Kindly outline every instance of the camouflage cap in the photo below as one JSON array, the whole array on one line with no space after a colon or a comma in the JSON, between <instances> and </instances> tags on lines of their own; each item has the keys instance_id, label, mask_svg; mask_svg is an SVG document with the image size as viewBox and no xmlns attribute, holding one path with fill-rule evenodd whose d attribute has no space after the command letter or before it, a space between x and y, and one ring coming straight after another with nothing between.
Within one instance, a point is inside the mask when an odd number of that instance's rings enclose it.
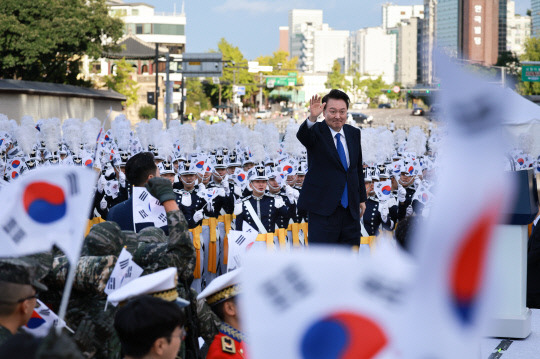
<instances>
[{"instance_id":1,"label":"camouflage cap","mask_svg":"<svg viewBox=\"0 0 540 359\"><path fill-rule=\"evenodd\" d=\"M82 255L86 255L97 256L115 254L113 255L118 255L122 249L125 242L125 235L122 231L117 223L107 221L94 225L86 237L83 246Z\"/></svg>"},{"instance_id":2,"label":"camouflage cap","mask_svg":"<svg viewBox=\"0 0 540 359\"><path fill-rule=\"evenodd\" d=\"M15 258L13 259L6 259L0 260L0 281L16 284L30 285L37 290L47 291L47 288L44 284L40 283L36 277L36 269L34 266L30 266L27 262Z\"/></svg>"},{"instance_id":3,"label":"camouflage cap","mask_svg":"<svg viewBox=\"0 0 540 359\"><path fill-rule=\"evenodd\" d=\"M147 227L143 229L138 233L137 234L137 238L139 242L154 243L165 243L169 240L168 239L164 232L161 228L153 227Z\"/></svg>"}]
</instances>

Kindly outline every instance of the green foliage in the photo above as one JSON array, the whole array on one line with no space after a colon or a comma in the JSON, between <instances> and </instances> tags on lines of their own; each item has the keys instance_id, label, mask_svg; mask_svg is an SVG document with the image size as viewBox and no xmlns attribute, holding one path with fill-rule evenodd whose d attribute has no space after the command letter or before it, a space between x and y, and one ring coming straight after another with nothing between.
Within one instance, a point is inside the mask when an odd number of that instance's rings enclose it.
<instances>
[{"instance_id":1,"label":"green foliage","mask_svg":"<svg viewBox=\"0 0 540 359\"><path fill-rule=\"evenodd\" d=\"M104 51L109 51L117 48L115 44L122 34L123 24L121 20L110 17L105 0L0 0L0 76L4 78L12 78L25 80L51 82L79 85L90 85L80 78L81 60L84 55L98 59ZM102 44L105 39L111 40L107 45Z\"/></svg>"},{"instance_id":2,"label":"green foliage","mask_svg":"<svg viewBox=\"0 0 540 359\"><path fill-rule=\"evenodd\" d=\"M345 74L341 70L341 66L338 60L334 60L333 66L332 67L332 71L328 74L327 81L325 84L326 87L332 89L340 89L346 92L349 91L349 87L351 86L350 82L345 78Z\"/></svg>"},{"instance_id":3,"label":"green foliage","mask_svg":"<svg viewBox=\"0 0 540 359\"><path fill-rule=\"evenodd\" d=\"M519 58L523 61L540 61L540 38L530 37L526 41L524 45L525 50L523 55ZM517 86L519 92L523 95L535 95L540 94L540 83L536 82L521 82L521 73L520 71L519 82Z\"/></svg>"},{"instance_id":4,"label":"green foliage","mask_svg":"<svg viewBox=\"0 0 540 359\"><path fill-rule=\"evenodd\" d=\"M151 119L155 117L155 107L150 105L145 105L140 107L138 112L139 118L144 119Z\"/></svg>"},{"instance_id":5,"label":"green foliage","mask_svg":"<svg viewBox=\"0 0 540 359\"><path fill-rule=\"evenodd\" d=\"M247 67L247 61L238 47L234 46L222 38L218 44L218 52L221 52L223 56L223 61L227 62L223 68L223 74L220 80L220 85L215 85L209 82L204 85L204 90L207 96L210 97L213 104L218 105L219 91L221 85L221 96L222 100L232 99L232 89L233 83L246 85L246 97L250 96L258 89L253 85L248 84L255 84L253 74L249 73Z\"/></svg>"},{"instance_id":6,"label":"green foliage","mask_svg":"<svg viewBox=\"0 0 540 359\"><path fill-rule=\"evenodd\" d=\"M200 82L198 78L187 78L186 83L187 92L186 107L185 115L192 113L194 118L199 118L202 111L209 110L213 107L210 100L206 95L204 91L202 83Z\"/></svg>"},{"instance_id":7,"label":"green foliage","mask_svg":"<svg viewBox=\"0 0 540 359\"><path fill-rule=\"evenodd\" d=\"M112 75L105 76L104 79L107 87L124 95L128 98L122 105L129 107L133 104L137 103L138 99L137 92L138 88L136 81L132 79L132 75L134 71L133 66L123 58L122 60L115 62L116 66L116 74Z\"/></svg>"}]
</instances>

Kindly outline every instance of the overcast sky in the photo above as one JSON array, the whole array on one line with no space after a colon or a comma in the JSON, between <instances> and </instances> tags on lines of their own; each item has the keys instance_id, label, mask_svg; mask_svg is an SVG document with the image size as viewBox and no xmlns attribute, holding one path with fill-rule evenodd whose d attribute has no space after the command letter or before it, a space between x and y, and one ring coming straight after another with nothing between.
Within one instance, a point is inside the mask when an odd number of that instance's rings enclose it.
<instances>
[{"instance_id":1,"label":"overcast sky","mask_svg":"<svg viewBox=\"0 0 540 359\"><path fill-rule=\"evenodd\" d=\"M261 55L270 55L279 47L279 26L288 26L288 12L292 9L323 9L323 21L333 29L354 31L364 27L380 26L382 20L381 5L388 1L374 0L185 0L185 10L187 19L186 32L186 52L206 52L211 49L216 49L219 39L223 37L229 42L238 47L247 59L251 60ZM165 12L172 13L176 3L176 11L181 12L182 0L140 0L154 6L157 12ZM531 7L530 0L516 0L516 13L525 14L527 9ZM423 4L422 0L395 0L391 2L400 5ZM135 2L130 0L124 2Z\"/></svg>"}]
</instances>

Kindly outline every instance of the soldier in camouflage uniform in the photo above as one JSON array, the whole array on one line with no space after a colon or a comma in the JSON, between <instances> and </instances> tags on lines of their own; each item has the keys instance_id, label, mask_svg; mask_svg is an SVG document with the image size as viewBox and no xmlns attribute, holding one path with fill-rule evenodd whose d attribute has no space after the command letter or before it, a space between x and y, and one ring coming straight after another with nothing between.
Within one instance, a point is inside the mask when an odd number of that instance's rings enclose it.
<instances>
[{"instance_id":1,"label":"soldier in camouflage uniform","mask_svg":"<svg viewBox=\"0 0 540 359\"><path fill-rule=\"evenodd\" d=\"M196 309L196 293L189 289L192 279L195 263L195 251L187 227L187 223L182 212L177 208L166 212L170 234L168 238L161 229L149 227L137 234L129 231L122 231L115 222L106 222L95 225L86 237L78 267L66 320L69 326L76 330L75 339L87 358L117 358L121 347L113 327L113 321L116 310L110 306L104 311L106 297L104 289L116 262L117 256L124 245L133 256L133 261L144 269L143 276L172 266L178 268L179 284L178 292L180 296L191 301L190 311L198 316L191 315L190 328L197 329L187 332L196 339L199 335L210 342L216 333L219 320L206 305ZM52 271L48 278L54 286L61 289L67 275L68 264L65 257L56 258ZM163 202L150 186L149 190L151 194ZM168 181L168 187L176 200L176 196L172 190L172 185ZM154 181L168 180L157 178Z\"/></svg>"},{"instance_id":2,"label":"soldier in camouflage uniform","mask_svg":"<svg viewBox=\"0 0 540 359\"><path fill-rule=\"evenodd\" d=\"M37 280L35 268L23 260L15 259L5 259L0 262L0 345L17 332L19 328L27 323L31 316L36 305L38 290L47 290L47 287Z\"/></svg>"}]
</instances>

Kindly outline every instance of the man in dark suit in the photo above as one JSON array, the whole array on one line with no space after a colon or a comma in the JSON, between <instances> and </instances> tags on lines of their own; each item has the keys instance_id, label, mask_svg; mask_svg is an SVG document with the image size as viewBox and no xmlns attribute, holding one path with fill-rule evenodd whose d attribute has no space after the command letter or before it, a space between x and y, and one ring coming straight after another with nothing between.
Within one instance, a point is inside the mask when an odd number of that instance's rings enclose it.
<instances>
[{"instance_id":1,"label":"man in dark suit","mask_svg":"<svg viewBox=\"0 0 540 359\"><path fill-rule=\"evenodd\" d=\"M159 171L154 160L154 155L150 152L141 152L131 157L127 162L125 171L127 181L135 187L144 187L151 178L159 176ZM112 221L117 223L122 230L126 230L139 232L144 228L154 226L154 222L146 222L134 224L133 215L133 197L130 197L129 199L116 205L111 208L107 217L107 221ZM168 235L168 226L165 224L161 229Z\"/></svg>"},{"instance_id":2,"label":"man in dark suit","mask_svg":"<svg viewBox=\"0 0 540 359\"><path fill-rule=\"evenodd\" d=\"M308 118L299 128L297 137L307 150L308 160L308 170L298 200L298 208L308 211L309 225L309 231L308 236L310 244L319 244L323 243L334 244L359 245L360 235L360 219L365 209L366 193L363 175L360 130L352 126L346 124L349 101L348 95L339 90L332 90L321 99L317 94L310 99L310 114ZM316 122L318 117L322 112L325 118L325 122Z\"/></svg>"}]
</instances>

